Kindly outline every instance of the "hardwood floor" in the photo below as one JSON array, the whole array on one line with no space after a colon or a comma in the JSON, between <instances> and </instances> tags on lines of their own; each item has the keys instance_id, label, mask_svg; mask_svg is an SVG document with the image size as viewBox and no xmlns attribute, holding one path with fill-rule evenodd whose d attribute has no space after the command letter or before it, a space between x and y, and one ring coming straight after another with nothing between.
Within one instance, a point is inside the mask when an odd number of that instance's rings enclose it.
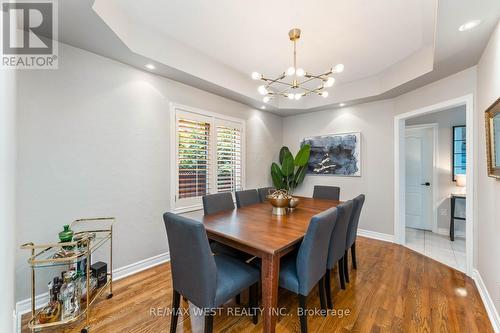
<instances>
[{"instance_id":1,"label":"hardwood floor","mask_svg":"<svg viewBox=\"0 0 500 333\"><path fill-rule=\"evenodd\" d=\"M332 282L335 310L342 311L342 316L330 314L326 317L311 314L308 320L309 332L479 332L484 333L493 332L486 312L472 279L457 271L399 245L359 237L357 241L358 270L350 269L350 282L345 290L339 290L338 273L332 274ZM167 312L171 304L172 292L169 264L163 264L119 281L115 283L114 296L111 300L101 299L92 312L91 332L168 332L170 317ZM236 332L241 333L262 331L262 316L257 326L253 324L250 316L235 316L223 312L214 319L214 332ZM299 332L300 328L297 313L297 297L284 290L279 290L279 307L285 309L278 321L277 332ZM190 313L180 315L177 332L203 332L203 317L194 315L195 308L182 300L180 305ZM308 308L319 308L319 298L316 290L308 300ZM79 324L52 332L79 332L83 324ZM248 292L242 296L242 304L247 304ZM23 317L23 332L28 332L25 325L27 318ZM243 309L230 302L226 307Z\"/></svg>"}]
</instances>

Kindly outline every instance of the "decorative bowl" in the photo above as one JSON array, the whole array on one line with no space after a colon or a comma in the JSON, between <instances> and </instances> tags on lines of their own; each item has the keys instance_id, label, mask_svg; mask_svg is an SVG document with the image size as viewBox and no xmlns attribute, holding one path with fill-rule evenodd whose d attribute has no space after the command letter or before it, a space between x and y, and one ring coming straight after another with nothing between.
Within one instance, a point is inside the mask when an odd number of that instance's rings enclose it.
<instances>
[{"instance_id":1,"label":"decorative bowl","mask_svg":"<svg viewBox=\"0 0 500 333\"><path fill-rule=\"evenodd\" d=\"M295 197L292 197L290 200L288 208L291 212L292 211L299 205L300 201L300 199Z\"/></svg>"},{"instance_id":2,"label":"decorative bowl","mask_svg":"<svg viewBox=\"0 0 500 333\"><path fill-rule=\"evenodd\" d=\"M266 197L273 207L273 212L272 210L273 215L286 215L289 205L291 198L274 198L269 195Z\"/></svg>"}]
</instances>

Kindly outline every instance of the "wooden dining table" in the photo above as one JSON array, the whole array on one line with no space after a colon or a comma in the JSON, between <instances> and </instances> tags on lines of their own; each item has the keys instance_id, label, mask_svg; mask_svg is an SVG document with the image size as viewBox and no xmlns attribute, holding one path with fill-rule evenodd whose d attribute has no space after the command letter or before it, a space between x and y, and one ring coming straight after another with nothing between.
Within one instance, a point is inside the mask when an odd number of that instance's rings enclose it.
<instances>
[{"instance_id":1,"label":"wooden dining table","mask_svg":"<svg viewBox=\"0 0 500 333\"><path fill-rule=\"evenodd\" d=\"M276 323L279 313L277 309L277 301L280 265L280 258L292 251L299 246L307 230L311 217L325 210L338 205L341 201L338 201L300 197L300 205L294 210L283 216L272 215L272 207L269 202L255 204L225 212L200 217L206 228L208 238L261 258L263 323L263 331L267 333L275 332Z\"/></svg>"}]
</instances>

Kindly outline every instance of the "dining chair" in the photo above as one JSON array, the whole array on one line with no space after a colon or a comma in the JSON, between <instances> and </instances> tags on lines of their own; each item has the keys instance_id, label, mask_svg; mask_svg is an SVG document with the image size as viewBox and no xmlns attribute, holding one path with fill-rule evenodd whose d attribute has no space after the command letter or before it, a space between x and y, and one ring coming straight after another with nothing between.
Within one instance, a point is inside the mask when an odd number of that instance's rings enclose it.
<instances>
[{"instance_id":1,"label":"dining chair","mask_svg":"<svg viewBox=\"0 0 500 333\"><path fill-rule=\"evenodd\" d=\"M209 215L214 214L225 211L231 210L235 208L232 195L230 192L222 192L224 193L209 194L202 197L203 206L205 215Z\"/></svg>"},{"instance_id":2,"label":"dining chair","mask_svg":"<svg viewBox=\"0 0 500 333\"><path fill-rule=\"evenodd\" d=\"M344 265L345 281L349 284L348 259L348 254L349 248L351 249L352 263L354 269L357 269L356 256L356 243L357 232L361 211L364 204L365 198L365 194L361 194L353 199L353 208L351 216L348 227L347 234L346 242L345 253L343 261Z\"/></svg>"},{"instance_id":3,"label":"dining chair","mask_svg":"<svg viewBox=\"0 0 500 333\"><path fill-rule=\"evenodd\" d=\"M325 299L324 278L326 271L326 266L331 235L337 218L337 212L336 208L331 208L312 217L306 233L298 251L283 257L280 263L279 286L288 290L298 295L300 312L300 317L301 333L307 333L307 324L306 303L307 297L315 285L318 285L321 306L326 314Z\"/></svg>"},{"instance_id":4,"label":"dining chair","mask_svg":"<svg viewBox=\"0 0 500 333\"><path fill-rule=\"evenodd\" d=\"M265 187L263 188L259 188L258 191L260 199L261 202L265 202L267 200L266 196L270 194L270 192L274 191L276 189L273 187Z\"/></svg>"},{"instance_id":5,"label":"dining chair","mask_svg":"<svg viewBox=\"0 0 500 333\"><path fill-rule=\"evenodd\" d=\"M258 203L260 202L259 194L257 190L255 189L252 189L248 190L236 191L235 194L237 206L239 208Z\"/></svg>"},{"instance_id":6,"label":"dining chair","mask_svg":"<svg viewBox=\"0 0 500 333\"><path fill-rule=\"evenodd\" d=\"M340 187L332 186L315 185L314 188L313 194L313 198L318 199L325 199L334 200L338 201L340 197Z\"/></svg>"},{"instance_id":7,"label":"dining chair","mask_svg":"<svg viewBox=\"0 0 500 333\"><path fill-rule=\"evenodd\" d=\"M333 308L333 304L331 294L331 289L330 272L338 262L338 267L340 283L342 289L345 289L344 270L343 258L345 253L345 248L348 226L353 207L353 202L350 200L337 206L337 220L333 229L330 240L326 270L325 281L325 285L327 300L327 305L329 309Z\"/></svg>"},{"instance_id":8,"label":"dining chair","mask_svg":"<svg viewBox=\"0 0 500 333\"><path fill-rule=\"evenodd\" d=\"M257 324L257 301L259 274L259 270L234 258L222 255L212 255L204 225L194 220L171 213L165 213L163 217L169 245L173 291L172 312L170 332L175 333L176 329L181 295L185 297L194 305L204 310L205 318L204 333L211 333L213 329L213 310L244 290L250 287L250 308L253 315L253 322Z\"/></svg>"},{"instance_id":9,"label":"dining chair","mask_svg":"<svg viewBox=\"0 0 500 333\"><path fill-rule=\"evenodd\" d=\"M232 194L229 192L225 192L221 193L213 194L206 195L202 197L203 206L205 215L209 215L232 210L234 209L234 204ZM254 256L216 241L210 241L210 245L211 251L215 254L230 256L242 261L247 261L253 258ZM236 303L240 304L241 295L237 294L236 297Z\"/></svg>"}]
</instances>

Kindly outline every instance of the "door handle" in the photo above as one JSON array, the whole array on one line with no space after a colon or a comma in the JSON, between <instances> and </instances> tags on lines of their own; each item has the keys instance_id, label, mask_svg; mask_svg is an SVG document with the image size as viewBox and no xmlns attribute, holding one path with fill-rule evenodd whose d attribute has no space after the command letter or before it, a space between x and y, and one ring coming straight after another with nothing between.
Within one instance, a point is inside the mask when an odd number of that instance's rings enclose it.
<instances>
[{"instance_id":1,"label":"door handle","mask_svg":"<svg viewBox=\"0 0 500 333\"><path fill-rule=\"evenodd\" d=\"M423 186L431 186L430 182L426 182L424 183L420 184Z\"/></svg>"}]
</instances>

